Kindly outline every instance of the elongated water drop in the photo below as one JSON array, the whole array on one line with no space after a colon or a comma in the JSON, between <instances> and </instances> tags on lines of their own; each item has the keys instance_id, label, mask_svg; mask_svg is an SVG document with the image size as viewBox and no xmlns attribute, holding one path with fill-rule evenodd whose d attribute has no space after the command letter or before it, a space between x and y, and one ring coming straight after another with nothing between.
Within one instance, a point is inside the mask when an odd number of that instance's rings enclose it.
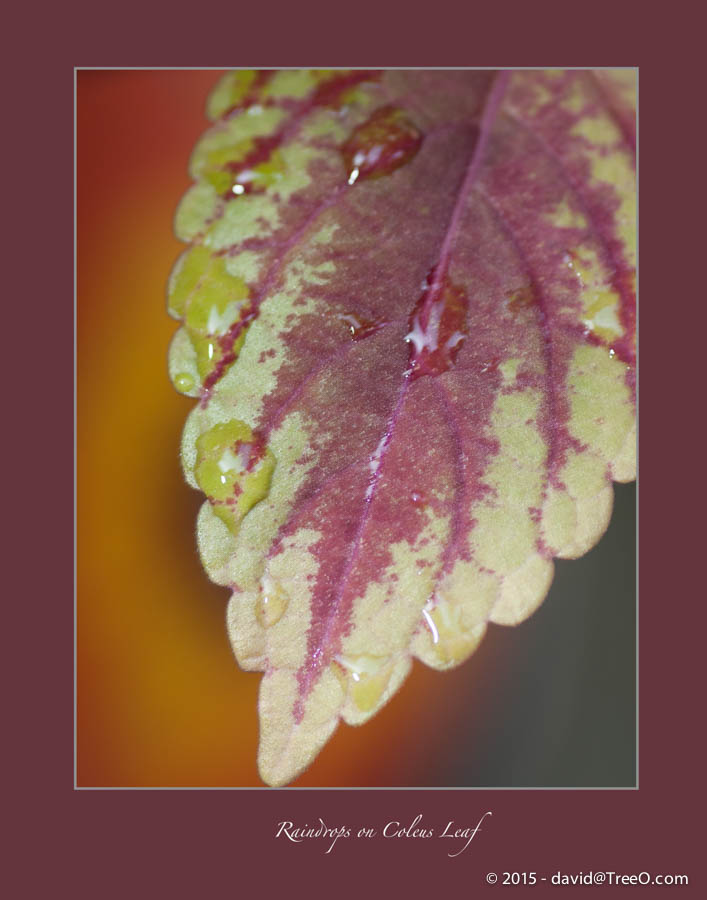
<instances>
[{"instance_id":1,"label":"elongated water drop","mask_svg":"<svg viewBox=\"0 0 707 900\"><path fill-rule=\"evenodd\" d=\"M361 654L356 656L346 657L338 657L337 660L345 672L348 683L348 692L355 705L363 712L367 712L371 710L378 704L386 689L392 673L393 663L389 658Z\"/></svg>"},{"instance_id":2,"label":"elongated water drop","mask_svg":"<svg viewBox=\"0 0 707 900\"><path fill-rule=\"evenodd\" d=\"M410 330L404 339L410 344L411 372L413 379L424 375L439 375L452 368L467 336L467 320L468 298L466 292L450 280L446 273L439 273L435 267L430 271L425 287L412 312L409 324Z\"/></svg>"},{"instance_id":3,"label":"elongated water drop","mask_svg":"<svg viewBox=\"0 0 707 900\"><path fill-rule=\"evenodd\" d=\"M274 578L266 573L262 580L260 592L256 607L256 615L261 625L266 628L273 626L282 618L289 604L289 596L279 579Z\"/></svg>"},{"instance_id":4,"label":"elongated water drop","mask_svg":"<svg viewBox=\"0 0 707 900\"><path fill-rule=\"evenodd\" d=\"M356 128L341 150L346 168L348 183L352 185L369 178L377 178L389 174L409 162L417 153L422 143L423 135L402 110L392 106L385 106L377 110L361 125Z\"/></svg>"}]
</instances>

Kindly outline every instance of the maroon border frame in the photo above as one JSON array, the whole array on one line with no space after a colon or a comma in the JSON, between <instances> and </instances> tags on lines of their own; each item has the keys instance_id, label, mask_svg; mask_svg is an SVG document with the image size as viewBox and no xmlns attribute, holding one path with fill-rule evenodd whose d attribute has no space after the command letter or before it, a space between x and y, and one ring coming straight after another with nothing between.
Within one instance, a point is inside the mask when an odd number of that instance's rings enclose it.
<instances>
[{"instance_id":1,"label":"maroon border frame","mask_svg":"<svg viewBox=\"0 0 707 900\"><path fill-rule=\"evenodd\" d=\"M689 360L697 359L704 332L694 320L702 303L703 215L697 205L694 175L702 170L701 141L686 141L685 126L703 113L686 92L703 54L680 2L665 7L633 4L579 7L560 3L477 6L442 17L440 7L395 17L392 11L330 8L329 17L301 9L247 11L210 7L201 46L198 15L139 8L139 19L126 8L55 8L22 12L32 23L31 64L19 57L6 81L14 95L6 109L6 148L17 155L7 163L5 188L12 205L12 261L6 302L31 290L43 313L31 333L6 331L6 353L15 355L9 392L11 442L20 456L8 483L20 495L5 505L11 535L30 536L4 597L10 613L5 644L10 699L6 711L6 803L11 826L10 866L24 897L67 890L75 897L203 896L254 889L267 898L283 890L317 897L407 890L414 897L456 889L473 894L502 890L485 882L487 872L638 872L689 874L688 896L703 879L698 802L704 781L700 732L703 590L688 564L702 549L700 522L689 528L687 495L698 505L702 453L681 432L702 404L700 382L689 379ZM223 65L239 65L578 65L638 65L640 70L641 304L640 782L638 791L77 791L73 790L72 447L71 289L72 281L72 86L74 66ZM342 840L326 855L321 842L275 839L277 823L284 820L379 826L390 820L441 827L449 820L472 827L488 809L493 812L464 854L450 860L445 842L411 839ZM669 462L679 448L681 478Z\"/></svg>"}]
</instances>

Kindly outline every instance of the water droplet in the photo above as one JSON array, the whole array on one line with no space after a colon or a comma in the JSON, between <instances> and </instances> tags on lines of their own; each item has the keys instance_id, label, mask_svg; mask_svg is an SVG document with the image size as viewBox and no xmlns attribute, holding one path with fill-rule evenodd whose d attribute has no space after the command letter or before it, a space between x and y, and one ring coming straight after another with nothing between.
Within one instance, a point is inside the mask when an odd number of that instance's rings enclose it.
<instances>
[{"instance_id":1,"label":"water droplet","mask_svg":"<svg viewBox=\"0 0 707 900\"><path fill-rule=\"evenodd\" d=\"M515 291L509 296L506 304L509 311L515 318L520 315L523 311L534 306L537 301L536 293L531 285L526 285Z\"/></svg>"},{"instance_id":2,"label":"water droplet","mask_svg":"<svg viewBox=\"0 0 707 900\"><path fill-rule=\"evenodd\" d=\"M237 111L246 108L261 97L263 88L275 74L273 70L240 70L228 76L219 92L220 96L219 108L215 111L217 116L228 116ZM253 108L261 112L261 107L256 105L248 109L248 114Z\"/></svg>"},{"instance_id":3,"label":"water droplet","mask_svg":"<svg viewBox=\"0 0 707 900\"><path fill-rule=\"evenodd\" d=\"M494 358L490 360L483 363L480 370L483 375L489 372L496 372L499 367L499 362L497 358Z\"/></svg>"},{"instance_id":4,"label":"water droplet","mask_svg":"<svg viewBox=\"0 0 707 900\"><path fill-rule=\"evenodd\" d=\"M270 186L282 178L286 170L285 160L280 150L284 135L280 132L270 135L262 135L238 143L235 147L222 151L214 151L210 159L210 165L202 174L226 200L232 200L236 196L253 193L262 193Z\"/></svg>"},{"instance_id":5,"label":"water droplet","mask_svg":"<svg viewBox=\"0 0 707 900\"><path fill-rule=\"evenodd\" d=\"M265 628L273 626L281 619L289 604L289 596L279 580L266 573L262 579L259 596L256 605L256 616L260 624Z\"/></svg>"},{"instance_id":6,"label":"water droplet","mask_svg":"<svg viewBox=\"0 0 707 900\"><path fill-rule=\"evenodd\" d=\"M563 255L563 260L567 266L574 274L582 288L585 286L585 277L586 273L584 267L580 263L580 258L577 252L573 250L569 250Z\"/></svg>"},{"instance_id":7,"label":"water droplet","mask_svg":"<svg viewBox=\"0 0 707 900\"><path fill-rule=\"evenodd\" d=\"M427 609L423 609L423 617L425 618L426 624L432 636L432 640L435 645L439 642L439 633L435 624L433 617Z\"/></svg>"},{"instance_id":8,"label":"water droplet","mask_svg":"<svg viewBox=\"0 0 707 900\"><path fill-rule=\"evenodd\" d=\"M184 372L180 372L175 375L173 383L178 391L185 393L192 391L195 386L195 379L190 373Z\"/></svg>"},{"instance_id":9,"label":"water droplet","mask_svg":"<svg viewBox=\"0 0 707 900\"><path fill-rule=\"evenodd\" d=\"M352 338L358 340L369 336L377 331L386 324L384 321L375 319L368 319L359 314L349 313L337 314L337 318L346 325Z\"/></svg>"},{"instance_id":10,"label":"water droplet","mask_svg":"<svg viewBox=\"0 0 707 900\"><path fill-rule=\"evenodd\" d=\"M341 149L348 176L349 184L369 178L375 178L387 175L409 162L417 154L424 136L409 119L403 110L392 106L386 106L378 109L362 124L356 128Z\"/></svg>"},{"instance_id":11,"label":"water droplet","mask_svg":"<svg viewBox=\"0 0 707 900\"><path fill-rule=\"evenodd\" d=\"M357 707L363 712L368 712L377 706L384 694L392 674L393 664L389 657L362 655L347 657L340 656L335 659L345 671L348 678L348 688L350 696Z\"/></svg>"},{"instance_id":12,"label":"water droplet","mask_svg":"<svg viewBox=\"0 0 707 900\"><path fill-rule=\"evenodd\" d=\"M418 491L411 491L410 498L413 504L418 506L425 503L425 498L424 494Z\"/></svg>"},{"instance_id":13,"label":"water droplet","mask_svg":"<svg viewBox=\"0 0 707 900\"><path fill-rule=\"evenodd\" d=\"M235 360L243 344L248 326L258 313L250 302L250 289L242 279L229 273L222 258L212 258L203 270L201 278L189 297L184 320L189 337L196 353L197 369L206 389L207 382L215 372L223 374Z\"/></svg>"},{"instance_id":14,"label":"water droplet","mask_svg":"<svg viewBox=\"0 0 707 900\"><path fill-rule=\"evenodd\" d=\"M469 627L464 626L462 606L441 599L433 608L429 604L423 611L424 623L430 633L435 654L442 665L447 666L455 665L467 658L480 642L486 627L483 622Z\"/></svg>"},{"instance_id":15,"label":"water droplet","mask_svg":"<svg viewBox=\"0 0 707 900\"><path fill-rule=\"evenodd\" d=\"M614 349L610 347L609 352L609 357L613 359L615 357L616 353Z\"/></svg>"},{"instance_id":16,"label":"water droplet","mask_svg":"<svg viewBox=\"0 0 707 900\"><path fill-rule=\"evenodd\" d=\"M445 273L438 273L436 267L430 271L426 282L427 286L418 300L410 318L410 330L404 339L410 344L411 356L411 374L413 378L425 375L439 375L452 367L467 335L467 320L468 298L465 291L453 283Z\"/></svg>"},{"instance_id":17,"label":"water droplet","mask_svg":"<svg viewBox=\"0 0 707 900\"><path fill-rule=\"evenodd\" d=\"M275 462L274 456L261 437L242 421L233 420L215 426L201 434L196 442L197 457L194 471L195 479L210 501L215 514L235 533L246 514L269 493Z\"/></svg>"}]
</instances>

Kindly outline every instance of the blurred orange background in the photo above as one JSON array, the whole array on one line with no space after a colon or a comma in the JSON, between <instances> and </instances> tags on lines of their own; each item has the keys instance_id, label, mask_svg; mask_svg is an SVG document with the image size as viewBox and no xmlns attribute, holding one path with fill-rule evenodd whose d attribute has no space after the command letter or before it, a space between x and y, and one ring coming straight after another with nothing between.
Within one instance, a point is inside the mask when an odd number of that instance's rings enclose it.
<instances>
[{"instance_id":1,"label":"blurred orange background","mask_svg":"<svg viewBox=\"0 0 707 900\"><path fill-rule=\"evenodd\" d=\"M167 379L166 352L176 325L165 313L165 286L172 264L183 247L172 234L172 215L189 182L187 164L192 147L207 124L203 111L208 91L221 73L214 71L80 71L77 78L78 260L78 779L79 785L179 785L240 786L261 784L256 769L258 675L241 673L232 655L224 627L227 591L210 583L201 568L193 536L200 497L184 483L178 459L181 429L192 402L176 393ZM407 700L399 701L365 729L340 728L331 746L299 784L402 784L412 773L396 753L381 764L381 748L416 732L415 714L425 684L410 684Z\"/></svg>"},{"instance_id":2,"label":"blurred orange background","mask_svg":"<svg viewBox=\"0 0 707 900\"><path fill-rule=\"evenodd\" d=\"M193 401L176 394L167 377L166 353L177 324L166 314L165 283L182 246L173 235L171 217L189 182L187 164L192 147L206 127L205 100L220 71L81 70L77 72L77 255L78 261L77 574L77 749L79 786L262 786L256 767L258 674L240 672L231 652L224 623L228 591L210 583L199 564L194 531L200 496L184 483L178 459L181 429ZM295 783L299 786L403 786L494 783L493 778L511 780L513 755L529 756L522 737L511 739L505 709L516 716L519 700L508 697L518 680L534 670L530 653L556 643L552 632L544 645L535 636L548 627L534 617L532 628L491 629L476 656L456 671L440 675L416 664L406 684L382 712L361 729L342 725L311 768ZM546 779L558 754L577 754L569 737L565 745L555 736L537 776ZM622 577L617 589L632 598L630 549L618 549ZM508 776L487 763L505 733L508 744ZM578 697L564 701L564 721L562 734L570 728ZM566 672L550 669L550 678L566 680ZM583 657L574 644L570 664Z\"/></svg>"}]
</instances>

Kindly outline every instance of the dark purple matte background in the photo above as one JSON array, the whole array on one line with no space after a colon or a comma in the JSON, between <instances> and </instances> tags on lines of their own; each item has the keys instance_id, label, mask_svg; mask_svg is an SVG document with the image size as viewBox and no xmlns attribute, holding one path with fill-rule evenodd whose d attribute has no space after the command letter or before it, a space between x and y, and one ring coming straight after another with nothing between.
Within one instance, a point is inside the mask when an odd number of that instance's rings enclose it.
<instances>
[{"instance_id":1,"label":"dark purple matte background","mask_svg":"<svg viewBox=\"0 0 707 900\"><path fill-rule=\"evenodd\" d=\"M19 299L35 312L5 332L5 351L18 357L5 371L10 413L7 444L22 455L7 484L21 496L5 500L11 542L26 536L19 567L5 574L5 741L6 875L14 881L9 897L195 897L300 895L312 897L454 894L462 897L530 890L543 897L551 888L486 886L486 872L606 870L689 874L690 887L666 889L669 896L704 896L703 788L704 581L690 566L704 557L700 506L704 508L703 443L682 430L703 404L704 374L690 369L690 360L703 359L704 219L696 176L704 171L704 139L685 130L696 119L703 132L703 102L685 90L703 76L702 29L685 19L688 3L578 5L537 3L470 6L443 17L439 4L401 20L376 3L374 16L360 5L308 16L298 3L285 12L268 7L151 12L142 3L133 17L127 7L65 6L12 13L32 21L8 30L9 51L30 47L30 55L6 60L5 150L16 157L5 163L4 193L10 201L5 301L11 310ZM640 66L641 284L640 751L639 791L73 791L72 448L71 288L72 282L72 70L75 65L204 65L218 66L631 65ZM380 826L393 818L407 824L421 811L428 825L473 824L489 808L494 814L464 854L448 860L445 842L406 840L339 841L329 856L319 842L290 843L273 837L281 819ZM36 391L43 405L27 398Z\"/></svg>"}]
</instances>

